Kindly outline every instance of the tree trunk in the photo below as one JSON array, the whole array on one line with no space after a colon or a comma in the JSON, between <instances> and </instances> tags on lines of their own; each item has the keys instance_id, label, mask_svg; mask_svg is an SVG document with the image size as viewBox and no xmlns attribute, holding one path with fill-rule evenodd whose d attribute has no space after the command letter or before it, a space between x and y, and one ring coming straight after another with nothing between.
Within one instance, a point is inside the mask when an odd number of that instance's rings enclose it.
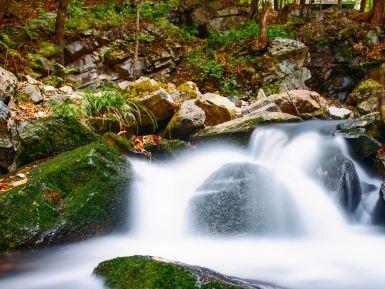
<instances>
[{"instance_id":1,"label":"tree trunk","mask_svg":"<svg viewBox=\"0 0 385 289\"><path fill-rule=\"evenodd\" d=\"M139 45L140 25L140 8L141 4L140 0L136 0L135 2L136 6L136 14L135 33L135 47L133 59L131 65L131 76L133 79L136 78L137 74L137 66L139 50Z\"/></svg>"},{"instance_id":2,"label":"tree trunk","mask_svg":"<svg viewBox=\"0 0 385 289\"><path fill-rule=\"evenodd\" d=\"M55 33L56 43L59 47L60 48L59 61L60 64L64 65L64 53L65 41L64 37L65 31L65 21L67 10L67 8L69 0L58 0L57 19L56 17Z\"/></svg>"},{"instance_id":3,"label":"tree trunk","mask_svg":"<svg viewBox=\"0 0 385 289\"><path fill-rule=\"evenodd\" d=\"M303 17L304 13L305 6L306 0L300 0L300 16Z\"/></svg>"},{"instance_id":4,"label":"tree trunk","mask_svg":"<svg viewBox=\"0 0 385 289\"><path fill-rule=\"evenodd\" d=\"M360 13L364 13L366 8L366 5L367 1L365 0L361 0L360 5Z\"/></svg>"},{"instance_id":5,"label":"tree trunk","mask_svg":"<svg viewBox=\"0 0 385 289\"><path fill-rule=\"evenodd\" d=\"M342 0L338 0L338 7L341 8L342 6Z\"/></svg>"},{"instance_id":6,"label":"tree trunk","mask_svg":"<svg viewBox=\"0 0 385 289\"><path fill-rule=\"evenodd\" d=\"M274 10L277 11L279 10L279 0L274 0Z\"/></svg>"},{"instance_id":7,"label":"tree trunk","mask_svg":"<svg viewBox=\"0 0 385 289\"><path fill-rule=\"evenodd\" d=\"M2 26L4 17L7 12L9 7L11 3L11 0L0 0L0 27Z\"/></svg>"},{"instance_id":8,"label":"tree trunk","mask_svg":"<svg viewBox=\"0 0 385 289\"><path fill-rule=\"evenodd\" d=\"M378 27L383 28L384 24L384 6L385 0L374 0L372 11L371 26L373 28Z\"/></svg>"},{"instance_id":9,"label":"tree trunk","mask_svg":"<svg viewBox=\"0 0 385 289\"><path fill-rule=\"evenodd\" d=\"M271 7L271 3L268 1L266 1L263 6L259 21L259 38L257 42L253 45L252 46L252 50L257 51L261 51L265 49L267 45L267 21Z\"/></svg>"},{"instance_id":10,"label":"tree trunk","mask_svg":"<svg viewBox=\"0 0 385 289\"><path fill-rule=\"evenodd\" d=\"M255 21L256 20L258 19L259 1L260 0L252 0L251 3L250 19Z\"/></svg>"}]
</instances>

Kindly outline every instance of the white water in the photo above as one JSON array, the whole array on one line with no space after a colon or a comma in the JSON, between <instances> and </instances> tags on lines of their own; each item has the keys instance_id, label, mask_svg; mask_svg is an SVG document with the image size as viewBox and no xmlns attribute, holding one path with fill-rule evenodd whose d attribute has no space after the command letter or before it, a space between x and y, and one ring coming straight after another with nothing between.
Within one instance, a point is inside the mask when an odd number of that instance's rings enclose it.
<instances>
[{"instance_id":1,"label":"white water","mask_svg":"<svg viewBox=\"0 0 385 289\"><path fill-rule=\"evenodd\" d=\"M218 145L197 150L168 163L154 164L142 161L133 161L137 177L132 200L133 208L133 227L128 234L100 238L41 252L34 257L26 259L26 264L31 265L31 269L19 275L0 279L0 289L102 289L100 282L92 277L92 270L100 261L119 256L138 255L152 255L207 267L225 274L268 282L288 288L321 289L385 289L385 237L370 227L349 224L340 210L327 195L321 185L309 173L309 168L318 162L318 156L327 145L334 144L346 153L342 139L326 137L315 131L304 131L297 135L275 127L254 132L249 150ZM224 164L246 162L268 167L275 179L280 180L286 187L285 200L290 199L291 203L282 203L284 199L277 197L271 208L277 211L276 217L285 234L259 236L255 235L221 238L201 235L192 230L189 213L189 202L205 179ZM289 209L295 212L294 223L287 224L284 212ZM377 180L370 178L358 167L359 174L365 181L377 184ZM290 233L299 230L301 235Z\"/></svg>"}]
</instances>

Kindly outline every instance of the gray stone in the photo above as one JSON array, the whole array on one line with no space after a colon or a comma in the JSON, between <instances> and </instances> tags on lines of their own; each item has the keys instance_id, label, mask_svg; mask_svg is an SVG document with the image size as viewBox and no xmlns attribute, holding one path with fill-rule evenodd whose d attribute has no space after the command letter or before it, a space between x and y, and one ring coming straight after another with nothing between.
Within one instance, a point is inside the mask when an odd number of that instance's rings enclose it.
<instances>
[{"instance_id":1,"label":"gray stone","mask_svg":"<svg viewBox=\"0 0 385 289\"><path fill-rule=\"evenodd\" d=\"M205 119L206 118L205 113L202 109L195 105L195 100L188 100L183 103L179 109L173 117L167 127L166 136L174 138L185 138L203 128L204 127Z\"/></svg>"},{"instance_id":2,"label":"gray stone","mask_svg":"<svg viewBox=\"0 0 385 289\"><path fill-rule=\"evenodd\" d=\"M66 61L72 61L90 52L98 46L98 43L87 40L78 40L76 41L66 45L64 50L65 54Z\"/></svg>"},{"instance_id":3,"label":"gray stone","mask_svg":"<svg viewBox=\"0 0 385 289\"><path fill-rule=\"evenodd\" d=\"M37 104L41 103L44 99L44 98L39 88L35 85L34 85L27 83L26 85L19 90L18 89L18 94L21 98L31 102L35 104Z\"/></svg>"},{"instance_id":4,"label":"gray stone","mask_svg":"<svg viewBox=\"0 0 385 289\"><path fill-rule=\"evenodd\" d=\"M17 80L16 76L12 73L0 67L0 101L5 102L3 103L7 104L11 96L14 94L16 86Z\"/></svg>"},{"instance_id":5,"label":"gray stone","mask_svg":"<svg viewBox=\"0 0 385 289\"><path fill-rule=\"evenodd\" d=\"M5 105L1 100L0 102L0 127L2 124L6 124L8 119L10 115L10 111L7 105Z\"/></svg>"}]
</instances>

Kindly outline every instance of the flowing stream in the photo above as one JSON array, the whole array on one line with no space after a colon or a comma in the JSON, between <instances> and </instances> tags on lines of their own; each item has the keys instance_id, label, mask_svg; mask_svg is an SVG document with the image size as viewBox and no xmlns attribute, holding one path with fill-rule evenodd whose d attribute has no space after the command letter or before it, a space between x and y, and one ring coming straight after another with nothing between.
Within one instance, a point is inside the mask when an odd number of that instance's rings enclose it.
<instances>
[{"instance_id":1,"label":"flowing stream","mask_svg":"<svg viewBox=\"0 0 385 289\"><path fill-rule=\"evenodd\" d=\"M217 144L196 149L179 156L173 161L154 163L137 160L132 161L137 176L130 200L131 213L129 217L130 228L126 234L112 235L54 248L36 251L17 256L16 263L25 267L20 272L1 277L0 289L103 289L101 282L92 276L92 271L100 261L119 256L140 255L152 255L206 267L231 276L258 280L285 288L310 289L385 289L385 234L369 224L369 215L378 195L379 180L372 178L355 162L360 181L373 185L371 190L361 202L354 218L348 218L317 178L311 172L322 160L322 153L331 147L348 157L348 151L343 140L337 137L331 137L327 133L334 124L329 122L309 122L295 125L276 125L259 128L254 132L248 148ZM199 230L199 226L192 221L191 199L204 193L199 188L209 176L225 165L247 163L268 169L269 174L264 175L264 189L267 195L274 190L259 214L263 217L269 216L269 229L260 233L224 234L208 234ZM278 182L283 187L275 187Z\"/></svg>"}]
</instances>

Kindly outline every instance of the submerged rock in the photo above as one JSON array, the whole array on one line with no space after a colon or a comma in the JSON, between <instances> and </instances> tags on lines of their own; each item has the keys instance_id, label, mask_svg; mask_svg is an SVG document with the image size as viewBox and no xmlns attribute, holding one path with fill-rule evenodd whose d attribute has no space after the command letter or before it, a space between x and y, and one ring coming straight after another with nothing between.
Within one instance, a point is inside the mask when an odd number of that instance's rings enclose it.
<instances>
[{"instance_id":1,"label":"submerged rock","mask_svg":"<svg viewBox=\"0 0 385 289\"><path fill-rule=\"evenodd\" d=\"M111 289L121 289L125 288L146 289L153 288L160 289L232 289L278 289L278 287L268 285L255 281L245 280L233 277L226 276L206 268L189 265L164 259L147 256L132 256L128 257L121 257L102 262L95 268L94 273L98 276L103 278L106 286Z\"/></svg>"},{"instance_id":2,"label":"submerged rock","mask_svg":"<svg viewBox=\"0 0 385 289\"><path fill-rule=\"evenodd\" d=\"M270 123L276 123L297 122L302 120L295 116L289 114L277 112L259 111L257 112L251 113L244 116L218 125L208 127L199 131L192 136L193 140L198 141L206 139L210 139L214 140L219 139L233 140L237 142L243 143L247 143L248 140L255 127L265 124Z\"/></svg>"},{"instance_id":3,"label":"submerged rock","mask_svg":"<svg viewBox=\"0 0 385 289\"><path fill-rule=\"evenodd\" d=\"M197 189L197 194L190 202L193 224L198 231L211 234L250 234L274 232L277 233L279 230L292 222L290 208L290 200L285 193L287 192L279 182L269 170L263 167L248 163L231 163L223 166L206 179L202 185Z\"/></svg>"},{"instance_id":4,"label":"submerged rock","mask_svg":"<svg viewBox=\"0 0 385 289\"><path fill-rule=\"evenodd\" d=\"M78 240L109 232L121 226L127 217L126 210L127 196L125 192L126 187L132 180L132 173L130 167L116 150L101 143L94 143L75 150L63 153L32 168L24 170L25 182L8 191L0 193L0 251L12 248L45 246L68 241Z\"/></svg>"},{"instance_id":5,"label":"submerged rock","mask_svg":"<svg viewBox=\"0 0 385 289\"><path fill-rule=\"evenodd\" d=\"M321 153L321 165L316 169L316 173L321 182L332 197L348 214L352 215L357 208L361 200L361 188L360 181L353 162L347 158L337 149L331 149Z\"/></svg>"}]
</instances>

